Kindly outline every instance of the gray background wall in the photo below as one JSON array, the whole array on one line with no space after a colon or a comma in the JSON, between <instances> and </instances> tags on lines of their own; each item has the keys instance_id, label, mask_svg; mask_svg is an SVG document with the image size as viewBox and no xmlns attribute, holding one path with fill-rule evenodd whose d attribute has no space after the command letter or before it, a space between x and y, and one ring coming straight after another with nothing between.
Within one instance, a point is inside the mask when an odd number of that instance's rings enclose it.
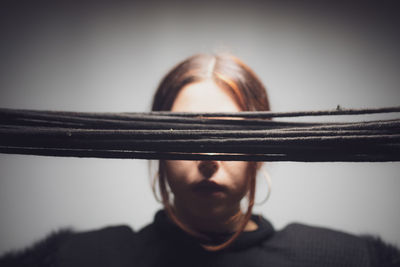
<instances>
[{"instance_id":1,"label":"gray background wall","mask_svg":"<svg viewBox=\"0 0 400 267\"><path fill-rule=\"evenodd\" d=\"M22 5L3 5L1 9L0 80L0 106L8 108L105 112L148 111L153 93L160 79L174 64L192 54L202 52L230 51L252 67L268 88L273 110L284 111L331 109L339 105L350 108L394 106L399 105L399 48L398 12L390 2L380 5L362 5L355 2L316 3L248 2L219 2L196 4L172 2L158 2L141 5L118 2L99 2L95 5L84 2L78 5L60 1L56 3L26 3ZM115 224L127 224L138 230L151 221L155 212L161 206L153 198L149 185L148 162L143 160L115 160L64 158L0 154L0 252L23 247L57 229L70 226L77 230L87 230ZM265 164L273 180L272 196L264 206L257 206L256 212L266 215L278 229L293 221L341 230L357 234L367 233L379 235L388 241L400 245L400 218L398 206L400 199L400 163L304 163L285 162ZM265 183L261 178L257 198L260 202L265 195Z\"/></svg>"}]
</instances>

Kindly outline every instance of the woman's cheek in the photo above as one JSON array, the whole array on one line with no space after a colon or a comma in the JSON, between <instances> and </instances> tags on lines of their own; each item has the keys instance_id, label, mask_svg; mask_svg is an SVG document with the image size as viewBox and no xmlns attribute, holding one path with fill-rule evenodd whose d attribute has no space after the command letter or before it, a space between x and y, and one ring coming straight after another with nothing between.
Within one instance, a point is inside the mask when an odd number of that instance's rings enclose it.
<instances>
[{"instance_id":1,"label":"woman's cheek","mask_svg":"<svg viewBox=\"0 0 400 267\"><path fill-rule=\"evenodd\" d=\"M194 163L190 161L176 160L169 160L165 162L166 164L166 169L168 181L171 187L173 187L180 186L178 187L184 186L190 183L191 183L191 178L193 170L194 167L195 169L195 165Z\"/></svg>"},{"instance_id":2,"label":"woman's cheek","mask_svg":"<svg viewBox=\"0 0 400 267\"><path fill-rule=\"evenodd\" d=\"M236 161L234 162L226 162L226 168L225 168L228 174L228 177L230 177L232 185L234 189L238 194L242 195L246 193L247 192L248 178L248 162Z\"/></svg>"}]
</instances>

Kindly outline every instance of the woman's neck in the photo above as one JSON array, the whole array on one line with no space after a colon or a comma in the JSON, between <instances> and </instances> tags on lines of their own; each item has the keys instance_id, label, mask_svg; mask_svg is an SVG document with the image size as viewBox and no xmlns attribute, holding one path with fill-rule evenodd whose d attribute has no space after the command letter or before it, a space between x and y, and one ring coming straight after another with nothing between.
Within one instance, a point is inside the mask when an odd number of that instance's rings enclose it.
<instances>
[{"instance_id":1,"label":"woman's neck","mask_svg":"<svg viewBox=\"0 0 400 267\"><path fill-rule=\"evenodd\" d=\"M242 221L245 216L240 209L240 207L236 207L229 209L225 209L222 211L217 211L206 213L199 213L190 209L185 209L184 205L180 205L175 202L174 209L176 215L185 225L189 226L193 230L205 233L232 233L237 231L241 225ZM253 221L249 220L245 226L244 231L253 231L257 229L258 225Z\"/></svg>"}]
</instances>

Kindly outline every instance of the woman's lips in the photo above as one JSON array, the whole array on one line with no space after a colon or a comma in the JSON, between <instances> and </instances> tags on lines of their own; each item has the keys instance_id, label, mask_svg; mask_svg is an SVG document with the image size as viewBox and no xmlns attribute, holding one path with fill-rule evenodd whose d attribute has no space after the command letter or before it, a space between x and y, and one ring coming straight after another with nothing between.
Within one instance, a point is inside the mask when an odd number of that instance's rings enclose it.
<instances>
[{"instance_id":1,"label":"woman's lips","mask_svg":"<svg viewBox=\"0 0 400 267\"><path fill-rule=\"evenodd\" d=\"M214 182L209 180L205 180L198 183L193 186L193 190L194 192L204 196L221 196L225 193L226 189L227 188Z\"/></svg>"}]
</instances>

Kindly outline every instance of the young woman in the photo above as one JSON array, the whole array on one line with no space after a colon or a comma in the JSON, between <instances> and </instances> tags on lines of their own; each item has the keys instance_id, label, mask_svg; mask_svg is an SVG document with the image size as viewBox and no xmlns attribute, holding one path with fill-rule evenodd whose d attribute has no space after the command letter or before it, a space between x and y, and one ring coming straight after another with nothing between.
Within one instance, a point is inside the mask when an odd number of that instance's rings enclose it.
<instances>
[{"instance_id":1,"label":"young woman","mask_svg":"<svg viewBox=\"0 0 400 267\"><path fill-rule=\"evenodd\" d=\"M255 176L262 163L251 162L163 160L159 162L158 179L159 190L164 208L155 215L154 222L135 234L128 226L111 227L95 231L80 233L62 232L54 234L26 251L6 254L0 262L0 266L400 266L400 253L396 248L371 237L360 237L340 232L298 224L291 224L279 231L274 230L271 224L264 218L252 214L255 191ZM241 61L231 55L194 55L173 68L161 82L153 101L152 111L193 112L236 112L248 110L258 111L269 110L269 102L264 86L252 71ZM241 201L246 198L247 207L241 209Z\"/></svg>"}]
</instances>

